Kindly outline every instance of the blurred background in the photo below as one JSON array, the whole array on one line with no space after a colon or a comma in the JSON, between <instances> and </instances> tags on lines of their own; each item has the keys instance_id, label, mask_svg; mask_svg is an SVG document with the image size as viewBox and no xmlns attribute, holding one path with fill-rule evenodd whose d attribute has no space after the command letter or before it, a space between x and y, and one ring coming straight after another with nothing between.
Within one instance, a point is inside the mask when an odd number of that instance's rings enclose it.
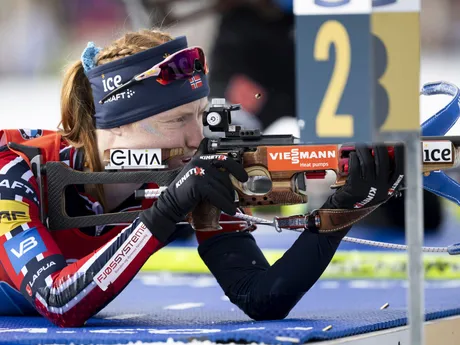
<instances>
[{"instance_id":1,"label":"blurred background","mask_svg":"<svg viewBox=\"0 0 460 345\"><path fill-rule=\"evenodd\" d=\"M175 36L186 35L190 45L200 45L207 51L210 68L211 97L225 97L230 102L242 104L243 109L234 120L247 127L260 128L266 133L290 133L298 135L295 118L295 100L294 19L291 0L59 0L2 0L0 14L0 40L2 44L0 51L0 128L40 128L55 129L59 121L59 99L61 78L66 65L79 58L88 41L94 41L97 46L104 46L127 31L147 27L159 27ZM460 0L422 0L421 28L422 32L422 59L421 84L444 79L460 86ZM369 224L383 224L402 229L404 224L403 197L381 208L379 212L365 221ZM428 231L438 230L448 209L436 196L425 193L425 224ZM328 187L335 178L329 174L326 180L315 183L311 188L309 208L319 207L331 191ZM421 98L421 122L444 106L450 97L433 96ZM282 79L269 73L281 60L284 66ZM449 134L460 134L460 127L456 124ZM264 97L257 101L253 95L260 92ZM299 211L287 208L283 212Z\"/></svg>"}]
</instances>

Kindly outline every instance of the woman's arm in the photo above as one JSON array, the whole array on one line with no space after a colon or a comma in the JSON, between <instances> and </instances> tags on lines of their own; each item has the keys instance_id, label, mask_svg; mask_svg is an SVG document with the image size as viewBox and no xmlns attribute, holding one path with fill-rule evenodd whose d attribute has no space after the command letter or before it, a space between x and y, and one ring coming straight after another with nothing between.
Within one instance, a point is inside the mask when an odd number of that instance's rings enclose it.
<instances>
[{"instance_id":1,"label":"woman's arm","mask_svg":"<svg viewBox=\"0 0 460 345\"><path fill-rule=\"evenodd\" d=\"M163 245L141 221L136 220L116 237L93 253L72 264L67 264L59 248L47 229L39 220L39 204L37 183L27 163L5 147L0 147L0 261L15 286L42 315L57 325L63 327L81 326L91 317L107 305L111 300L117 296L137 273L149 257Z\"/></svg>"}]
</instances>

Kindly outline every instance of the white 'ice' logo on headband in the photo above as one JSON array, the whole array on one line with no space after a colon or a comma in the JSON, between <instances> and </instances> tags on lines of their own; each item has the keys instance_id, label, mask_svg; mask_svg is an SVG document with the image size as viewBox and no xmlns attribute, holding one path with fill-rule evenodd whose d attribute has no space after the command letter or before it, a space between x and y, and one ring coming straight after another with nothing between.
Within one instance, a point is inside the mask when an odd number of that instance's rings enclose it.
<instances>
[{"instance_id":1,"label":"white 'ice' logo on headband","mask_svg":"<svg viewBox=\"0 0 460 345\"><path fill-rule=\"evenodd\" d=\"M104 92L106 92L112 91L116 88L122 85L122 77L119 75L112 77L105 78L104 74L102 74L102 81L104 89Z\"/></svg>"}]
</instances>

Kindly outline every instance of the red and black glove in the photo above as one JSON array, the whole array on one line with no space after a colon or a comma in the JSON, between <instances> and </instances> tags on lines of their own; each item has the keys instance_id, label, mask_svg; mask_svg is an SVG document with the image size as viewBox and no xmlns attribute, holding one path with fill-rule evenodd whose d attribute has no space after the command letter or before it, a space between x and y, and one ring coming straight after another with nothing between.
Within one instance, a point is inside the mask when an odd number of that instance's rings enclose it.
<instances>
[{"instance_id":1,"label":"red and black glove","mask_svg":"<svg viewBox=\"0 0 460 345\"><path fill-rule=\"evenodd\" d=\"M372 147L374 154L368 146L356 145L356 152L351 152L349 158L349 174L345 184L334 193L328 199L322 207L324 209L353 209L373 206L382 203L388 199L403 185L404 175L404 146L400 144L394 146L394 159L390 158L387 146L383 145L377 145Z\"/></svg>"},{"instance_id":2,"label":"red and black glove","mask_svg":"<svg viewBox=\"0 0 460 345\"><path fill-rule=\"evenodd\" d=\"M193 158L182 170L176 178L160 196L151 208L142 212L140 216L141 221L149 228L160 241L165 242L174 231L178 222L185 220L187 214L195 209L198 204L207 203L230 215L235 215L237 208L234 188L230 178L230 174L243 183L248 180L248 174L240 163L225 155L201 154L204 150L199 149L197 153ZM206 138L201 143L200 148L207 147Z\"/></svg>"}]
</instances>

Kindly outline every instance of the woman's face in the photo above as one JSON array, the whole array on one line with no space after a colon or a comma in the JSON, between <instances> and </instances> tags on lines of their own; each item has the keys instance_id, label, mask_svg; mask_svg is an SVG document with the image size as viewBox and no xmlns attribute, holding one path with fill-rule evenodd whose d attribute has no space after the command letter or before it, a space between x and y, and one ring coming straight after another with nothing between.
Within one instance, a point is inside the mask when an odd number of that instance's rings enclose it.
<instances>
[{"instance_id":1,"label":"woman's face","mask_svg":"<svg viewBox=\"0 0 460 345\"><path fill-rule=\"evenodd\" d=\"M131 149L154 148L184 148L184 155L174 157L168 161L168 168L174 168L185 165L189 161L196 151L203 137L202 113L206 110L208 102L206 96L204 98L155 115L137 122L109 130L97 130L99 151L101 155L105 150L117 148Z\"/></svg>"}]
</instances>

